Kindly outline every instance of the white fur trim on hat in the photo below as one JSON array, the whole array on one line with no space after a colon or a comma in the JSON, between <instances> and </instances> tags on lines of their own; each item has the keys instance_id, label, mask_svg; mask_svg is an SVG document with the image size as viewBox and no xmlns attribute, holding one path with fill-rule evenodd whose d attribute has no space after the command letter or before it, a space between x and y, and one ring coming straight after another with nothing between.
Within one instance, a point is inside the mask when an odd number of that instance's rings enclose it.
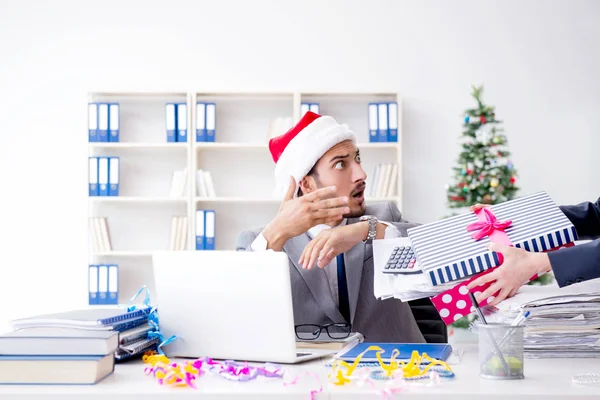
<instances>
[{"instance_id":1,"label":"white fur trim on hat","mask_svg":"<svg viewBox=\"0 0 600 400\"><path fill-rule=\"evenodd\" d=\"M338 143L349 140L356 144L356 136L354 132L349 129L347 125L341 125L333 118L329 116L321 116L311 123L294 137L288 144L276 163L275 172L275 177L276 181L275 194L277 198L283 199L289 187L290 181L290 176L293 176L296 183L296 188L294 192L296 198L300 182L323 155Z\"/></svg>"}]
</instances>

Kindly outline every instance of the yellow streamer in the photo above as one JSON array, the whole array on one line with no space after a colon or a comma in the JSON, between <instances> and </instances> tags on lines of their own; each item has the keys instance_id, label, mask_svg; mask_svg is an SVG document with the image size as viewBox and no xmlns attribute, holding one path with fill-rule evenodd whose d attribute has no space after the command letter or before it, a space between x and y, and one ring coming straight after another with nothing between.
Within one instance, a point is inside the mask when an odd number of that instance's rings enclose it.
<instances>
[{"instance_id":1,"label":"yellow streamer","mask_svg":"<svg viewBox=\"0 0 600 400\"><path fill-rule=\"evenodd\" d=\"M369 346L366 350L359 354L352 364L350 364L342 360L336 360L332 365L332 371L328 376L330 381L336 385L343 385L350 382L350 378L358 366L364 354L371 350L376 351L376 357L380 366L383 370L386 377L394 377L399 375L404 378L416 378L424 376L432 367L438 365L443 367L448 371L453 372L446 362L431 358L425 353L419 354L416 350L412 352L410 360L406 362L395 360L401 353L396 349L393 351L388 364L384 362L381 356L383 349L377 346ZM422 369L421 364L425 361L429 363Z\"/></svg>"}]
</instances>

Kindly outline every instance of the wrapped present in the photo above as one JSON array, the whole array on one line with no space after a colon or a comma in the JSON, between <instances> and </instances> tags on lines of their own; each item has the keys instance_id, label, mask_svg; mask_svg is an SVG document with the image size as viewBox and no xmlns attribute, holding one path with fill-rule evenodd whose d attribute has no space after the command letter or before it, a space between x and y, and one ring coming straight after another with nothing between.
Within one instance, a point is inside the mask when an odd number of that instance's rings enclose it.
<instances>
[{"instance_id":1,"label":"wrapped present","mask_svg":"<svg viewBox=\"0 0 600 400\"><path fill-rule=\"evenodd\" d=\"M408 235L412 243L413 250L426 275L433 286L461 280L502 264L502 255L487 249L490 241L513 246L536 252L553 250L574 242L577 238L576 229L545 191L533 194L481 209L478 213L472 212L408 229Z\"/></svg>"},{"instance_id":2,"label":"wrapped present","mask_svg":"<svg viewBox=\"0 0 600 400\"><path fill-rule=\"evenodd\" d=\"M448 325L462 318L475 311L468 292L472 292L476 297L494 283L495 281L488 282L482 285L477 286L470 290L466 287L470 282L484 275L493 271L493 268L482 272L472 277L465 281L459 283L455 286L430 298L443 321ZM497 292L479 302L479 307L484 307L494 300ZM542 274L534 274L525 284L538 278ZM574 243L568 243L558 248L565 248L574 246ZM544 251L558 250L556 248Z\"/></svg>"}]
</instances>

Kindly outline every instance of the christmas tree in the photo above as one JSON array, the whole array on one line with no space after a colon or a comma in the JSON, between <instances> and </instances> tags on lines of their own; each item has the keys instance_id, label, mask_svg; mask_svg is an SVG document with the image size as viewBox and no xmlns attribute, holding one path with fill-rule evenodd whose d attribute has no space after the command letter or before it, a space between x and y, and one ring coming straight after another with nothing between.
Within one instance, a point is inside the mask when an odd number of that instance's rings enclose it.
<instances>
[{"instance_id":1,"label":"christmas tree","mask_svg":"<svg viewBox=\"0 0 600 400\"><path fill-rule=\"evenodd\" d=\"M485 105L482 101L483 86L473 86L472 96L477 103L477 107L465 110L464 129L461 139L461 151L454 172L454 182L446 187L449 208L464 208L463 212L468 212L470 206L477 204L498 204L515 198L519 189L516 184L517 172L509 158L510 154L500 121L496 119L494 106ZM451 325L455 327L467 328L476 317L473 313ZM535 280L530 284L545 284L553 281L553 275L548 273Z\"/></svg>"},{"instance_id":2,"label":"christmas tree","mask_svg":"<svg viewBox=\"0 0 600 400\"><path fill-rule=\"evenodd\" d=\"M473 97L477 103L477 107L465 110L464 127L461 144L462 149L458 159L458 165L453 168L455 173L454 183L447 186L448 201L451 208L462 208L469 207L478 203L485 204L497 204L514 198L519 188L515 185L517 173L509 159L510 153L507 147L507 140L501 127L501 121L496 120L494 107L485 105L481 99L483 86L473 87Z\"/></svg>"}]
</instances>

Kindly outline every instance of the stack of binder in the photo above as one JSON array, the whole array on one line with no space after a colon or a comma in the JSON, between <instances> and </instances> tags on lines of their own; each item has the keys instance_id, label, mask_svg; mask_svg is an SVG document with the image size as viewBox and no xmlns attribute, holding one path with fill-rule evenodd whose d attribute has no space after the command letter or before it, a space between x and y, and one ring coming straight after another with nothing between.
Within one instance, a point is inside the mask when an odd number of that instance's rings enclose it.
<instances>
[{"instance_id":1,"label":"stack of binder","mask_svg":"<svg viewBox=\"0 0 600 400\"><path fill-rule=\"evenodd\" d=\"M215 241L216 219L216 214L214 210L196 210L196 250L215 250Z\"/></svg>"},{"instance_id":2,"label":"stack of binder","mask_svg":"<svg viewBox=\"0 0 600 400\"><path fill-rule=\"evenodd\" d=\"M301 104L301 108L300 117L303 117L306 112L310 111L316 113L316 114L320 114L320 105L319 103L309 102L302 102Z\"/></svg>"},{"instance_id":3,"label":"stack of binder","mask_svg":"<svg viewBox=\"0 0 600 400\"><path fill-rule=\"evenodd\" d=\"M120 107L119 103L88 103L88 142L119 142L120 138Z\"/></svg>"},{"instance_id":4,"label":"stack of binder","mask_svg":"<svg viewBox=\"0 0 600 400\"><path fill-rule=\"evenodd\" d=\"M216 128L216 103L206 102L198 102L196 105L196 142L215 142Z\"/></svg>"},{"instance_id":5,"label":"stack of binder","mask_svg":"<svg viewBox=\"0 0 600 400\"><path fill-rule=\"evenodd\" d=\"M89 172L89 196L119 196L120 166L120 157L89 157L88 174Z\"/></svg>"},{"instance_id":6,"label":"stack of binder","mask_svg":"<svg viewBox=\"0 0 600 400\"><path fill-rule=\"evenodd\" d=\"M368 107L369 141L372 142L398 142L398 106L397 102L379 102L377 103L369 103Z\"/></svg>"},{"instance_id":7,"label":"stack of binder","mask_svg":"<svg viewBox=\"0 0 600 400\"><path fill-rule=\"evenodd\" d=\"M167 142L187 142L188 133L187 124L187 104L183 103L167 103L165 107L166 115L166 120Z\"/></svg>"},{"instance_id":8,"label":"stack of binder","mask_svg":"<svg viewBox=\"0 0 600 400\"><path fill-rule=\"evenodd\" d=\"M89 288L88 305L114 305L118 304L119 288L119 266L116 264L91 264L88 268L88 278Z\"/></svg>"}]
</instances>

